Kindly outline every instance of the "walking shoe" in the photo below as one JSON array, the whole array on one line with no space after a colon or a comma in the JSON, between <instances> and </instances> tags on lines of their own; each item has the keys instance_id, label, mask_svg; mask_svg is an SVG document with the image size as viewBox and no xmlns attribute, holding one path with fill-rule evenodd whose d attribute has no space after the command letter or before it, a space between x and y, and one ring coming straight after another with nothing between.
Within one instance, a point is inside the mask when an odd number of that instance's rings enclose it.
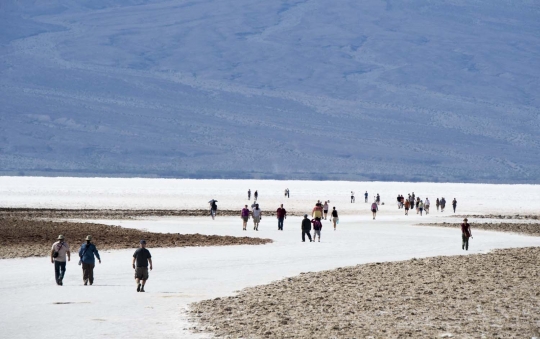
<instances>
[{"instance_id":1,"label":"walking shoe","mask_svg":"<svg viewBox=\"0 0 540 339\"><path fill-rule=\"evenodd\" d=\"M138 284L137 288L137 292L140 292L141 288L141 284Z\"/></svg>"},{"instance_id":2,"label":"walking shoe","mask_svg":"<svg viewBox=\"0 0 540 339\"><path fill-rule=\"evenodd\" d=\"M88 281L86 280L84 280L84 285L87 285Z\"/></svg>"},{"instance_id":3,"label":"walking shoe","mask_svg":"<svg viewBox=\"0 0 540 339\"><path fill-rule=\"evenodd\" d=\"M145 292L144 287L144 285L143 285L140 290L140 292Z\"/></svg>"},{"instance_id":4,"label":"walking shoe","mask_svg":"<svg viewBox=\"0 0 540 339\"><path fill-rule=\"evenodd\" d=\"M93 281L92 282L91 280L90 285L93 285Z\"/></svg>"}]
</instances>

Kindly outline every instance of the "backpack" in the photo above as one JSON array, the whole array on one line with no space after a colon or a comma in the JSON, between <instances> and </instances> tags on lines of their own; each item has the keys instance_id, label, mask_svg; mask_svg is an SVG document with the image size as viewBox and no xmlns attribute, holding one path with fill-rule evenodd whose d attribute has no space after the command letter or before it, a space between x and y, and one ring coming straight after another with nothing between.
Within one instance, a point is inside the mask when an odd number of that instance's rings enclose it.
<instances>
[{"instance_id":1,"label":"backpack","mask_svg":"<svg viewBox=\"0 0 540 339\"><path fill-rule=\"evenodd\" d=\"M322 225L320 221L318 220L314 220L313 225L313 229L316 230L320 230L322 227Z\"/></svg>"}]
</instances>

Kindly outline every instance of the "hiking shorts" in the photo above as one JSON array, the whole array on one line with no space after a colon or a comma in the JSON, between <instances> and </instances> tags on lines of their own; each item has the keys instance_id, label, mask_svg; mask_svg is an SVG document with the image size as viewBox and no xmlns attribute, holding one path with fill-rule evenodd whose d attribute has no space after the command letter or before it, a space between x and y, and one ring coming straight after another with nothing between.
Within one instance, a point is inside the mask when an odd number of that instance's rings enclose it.
<instances>
[{"instance_id":1,"label":"hiking shorts","mask_svg":"<svg viewBox=\"0 0 540 339\"><path fill-rule=\"evenodd\" d=\"M146 280L149 278L148 267L136 267L135 272L135 279Z\"/></svg>"},{"instance_id":2,"label":"hiking shorts","mask_svg":"<svg viewBox=\"0 0 540 339\"><path fill-rule=\"evenodd\" d=\"M314 230L314 237L318 236L320 239L321 234L321 230Z\"/></svg>"},{"instance_id":3,"label":"hiking shorts","mask_svg":"<svg viewBox=\"0 0 540 339\"><path fill-rule=\"evenodd\" d=\"M248 216L243 216L242 218L244 222L247 222L249 218Z\"/></svg>"},{"instance_id":4,"label":"hiking shorts","mask_svg":"<svg viewBox=\"0 0 540 339\"><path fill-rule=\"evenodd\" d=\"M253 222L256 224L260 223L260 217L253 217Z\"/></svg>"}]
</instances>

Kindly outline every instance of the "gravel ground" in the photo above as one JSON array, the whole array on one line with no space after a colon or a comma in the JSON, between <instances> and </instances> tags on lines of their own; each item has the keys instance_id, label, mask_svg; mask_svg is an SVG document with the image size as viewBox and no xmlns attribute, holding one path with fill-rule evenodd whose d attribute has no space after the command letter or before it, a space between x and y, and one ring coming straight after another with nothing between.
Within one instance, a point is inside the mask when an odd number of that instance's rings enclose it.
<instances>
[{"instance_id":1,"label":"gravel ground","mask_svg":"<svg viewBox=\"0 0 540 339\"><path fill-rule=\"evenodd\" d=\"M461 219L465 218L488 219L513 219L536 220L540 219L540 215L521 215L517 214L513 215L500 215L488 214L486 215L449 215L449 217L461 218Z\"/></svg>"},{"instance_id":2,"label":"gravel ground","mask_svg":"<svg viewBox=\"0 0 540 339\"><path fill-rule=\"evenodd\" d=\"M474 238L474 230L477 229L494 231L505 232L520 233L535 236L540 236L540 223L506 223L502 222L500 223L469 223L471 226L471 230ZM443 222L445 223L420 224L417 226L431 226L444 227L459 228L462 223L449 223Z\"/></svg>"},{"instance_id":3,"label":"gravel ground","mask_svg":"<svg viewBox=\"0 0 540 339\"><path fill-rule=\"evenodd\" d=\"M263 244L273 242L269 239L265 239L245 237L219 236L215 235L155 233L115 226L87 223L61 222L0 217L0 259L20 257L45 256L49 255L51 246L56 240L59 234L63 234L69 244L73 247L83 243L85 238L89 234L93 236L94 242L99 250L121 249L137 247L140 240L145 239L151 247L177 247L200 246L251 245Z\"/></svg>"},{"instance_id":4,"label":"gravel ground","mask_svg":"<svg viewBox=\"0 0 540 339\"><path fill-rule=\"evenodd\" d=\"M516 249L497 250L488 254L430 258L362 265L315 273L308 273L269 284L245 289L236 296L203 301L191 305L189 315L196 325L192 330L212 333L218 337L237 338L481 338L531 338L540 336L540 248L522 248Z\"/></svg>"},{"instance_id":5,"label":"gravel ground","mask_svg":"<svg viewBox=\"0 0 540 339\"><path fill-rule=\"evenodd\" d=\"M33 219L37 218L48 219L109 219L113 220L126 219L132 219L142 217L151 217L156 216L160 217L167 216L206 216L210 217L209 209L199 210L154 210L150 209L140 210L117 210L95 209L38 209L16 208L0 208L0 218L20 218ZM218 210L217 216L240 216L241 210ZM275 211L264 211L265 216L271 216L275 215ZM287 215L303 215L303 213L288 212Z\"/></svg>"}]
</instances>

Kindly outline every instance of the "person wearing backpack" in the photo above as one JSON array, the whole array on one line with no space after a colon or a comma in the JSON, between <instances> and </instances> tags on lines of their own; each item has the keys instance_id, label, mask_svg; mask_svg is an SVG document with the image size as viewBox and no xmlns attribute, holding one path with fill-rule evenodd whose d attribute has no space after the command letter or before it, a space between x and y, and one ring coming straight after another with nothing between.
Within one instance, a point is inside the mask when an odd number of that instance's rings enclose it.
<instances>
[{"instance_id":1,"label":"person wearing backpack","mask_svg":"<svg viewBox=\"0 0 540 339\"><path fill-rule=\"evenodd\" d=\"M373 215L373 220L375 220L376 214L378 210L378 206L376 202L373 202L371 206L371 210Z\"/></svg>"},{"instance_id":2,"label":"person wearing backpack","mask_svg":"<svg viewBox=\"0 0 540 339\"><path fill-rule=\"evenodd\" d=\"M313 241L314 243L317 237L317 234L319 238L318 242L320 242L320 239L322 227L322 223L320 219L312 219L311 222L313 225L314 234L313 237Z\"/></svg>"},{"instance_id":3,"label":"person wearing backpack","mask_svg":"<svg viewBox=\"0 0 540 339\"><path fill-rule=\"evenodd\" d=\"M58 241L53 244L51 249L50 256L51 261L54 265L55 271L55 280L58 286L62 286L65 273L66 269L66 255L67 257L67 261L70 261L70 252L69 245L65 242L65 238L63 235L59 235L57 239Z\"/></svg>"},{"instance_id":4,"label":"person wearing backpack","mask_svg":"<svg viewBox=\"0 0 540 339\"><path fill-rule=\"evenodd\" d=\"M84 285L88 284L93 285L94 279L93 271L95 266L95 260L94 256L98 258L100 265L101 261L99 253L95 245L91 242L93 237L89 235L86 238L86 243L82 244L79 251L79 255L80 259L79 263L82 267L83 273L83 279Z\"/></svg>"}]
</instances>

